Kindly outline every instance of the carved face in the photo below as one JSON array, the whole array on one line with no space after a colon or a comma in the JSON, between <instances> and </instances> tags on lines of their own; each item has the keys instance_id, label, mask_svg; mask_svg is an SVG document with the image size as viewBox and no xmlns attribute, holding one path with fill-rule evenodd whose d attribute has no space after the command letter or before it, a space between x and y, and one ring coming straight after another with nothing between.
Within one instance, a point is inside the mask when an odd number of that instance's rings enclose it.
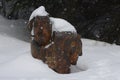
<instances>
[{"instance_id":1,"label":"carved face","mask_svg":"<svg viewBox=\"0 0 120 80\"><path fill-rule=\"evenodd\" d=\"M39 45L44 46L48 44L50 42L51 38L52 29L49 18L48 16L37 16L37 18L36 16L32 22L32 26L34 35L34 40L38 42Z\"/></svg>"}]
</instances>

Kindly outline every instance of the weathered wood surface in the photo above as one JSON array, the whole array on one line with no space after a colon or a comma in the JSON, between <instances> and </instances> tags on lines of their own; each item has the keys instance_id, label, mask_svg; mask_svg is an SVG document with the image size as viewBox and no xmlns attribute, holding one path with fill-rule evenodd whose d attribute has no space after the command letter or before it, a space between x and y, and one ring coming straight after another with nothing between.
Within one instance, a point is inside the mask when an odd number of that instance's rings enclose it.
<instances>
[{"instance_id":1,"label":"weathered wood surface","mask_svg":"<svg viewBox=\"0 0 120 80\"><path fill-rule=\"evenodd\" d=\"M59 73L70 73L70 65L73 64L71 65L76 65L79 55L81 56L82 54L82 43L80 39L80 35L76 33L68 32L53 32L52 34L52 27L50 23L49 17L44 17L46 16L38 17L37 15L37 17L31 20L29 24L29 29L32 29L33 27L34 31L33 40L31 42L31 51L32 55L34 58L42 60L43 62L47 64L50 68Z\"/></svg>"},{"instance_id":2,"label":"weathered wood surface","mask_svg":"<svg viewBox=\"0 0 120 80\"><path fill-rule=\"evenodd\" d=\"M33 34L35 34L31 36L33 36L35 41L39 43L38 44L41 46L44 46L48 44L49 43L50 43L52 31L52 27L50 23L49 17L47 16L42 16L40 17L38 16L34 18L29 22L28 28L29 28L31 32L33 28Z\"/></svg>"},{"instance_id":3,"label":"weathered wood surface","mask_svg":"<svg viewBox=\"0 0 120 80\"><path fill-rule=\"evenodd\" d=\"M59 73L68 73L70 72L70 68L69 68L71 64L74 65L76 65L78 58L79 55L82 55L82 46L81 42L80 37L78 34L74 34L69 32L68 33L64 32L66 33L62 32L63 33L59 32L56 32L53 39L51 43L45 46L41 46L41 48L36 41L32 41L31 46L32 53L33 57L38 58L36 59L40 59L47 64L48 64L48 66L54 70Z\"/></svg>"}]
</instances>

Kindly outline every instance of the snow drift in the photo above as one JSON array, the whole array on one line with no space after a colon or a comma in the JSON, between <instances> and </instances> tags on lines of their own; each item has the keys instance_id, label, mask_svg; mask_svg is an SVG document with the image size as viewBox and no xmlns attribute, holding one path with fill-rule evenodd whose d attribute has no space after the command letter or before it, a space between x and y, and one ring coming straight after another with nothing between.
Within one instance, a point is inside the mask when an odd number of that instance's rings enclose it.
<instances>
[{"instance_id":1,"label":"snow drift","mask_svg":"<svg viewBox=\"0 0 120 80\"><path fill-rule=\"evenodd\" d=\"M1 18L0 17L0 21L8 21L8 23L4 23L0 22L0 80L120 80L120 68L119 70L120 64L120 59L119 61L120 55L120 46L113 45L102 42L94 41L95 40L82 39L83 45L83 56L81 57L79 57L78 62L76 66L71 66L71 73L69 74L59 74L55 72L48 68L48 67L46 64L42 63L42 61L32 58L30 51L30 43L22 41L13 37L11 37L15 34L11 34L11 36L8 34L9 26L9 22L12 22L5 19ZM17 37L21 36L18 34L16 34ZM4 27L7 29L3 29ZM7 35L3 35L3 33L5 34ZM17 26L16 24L15 28ZM1 31L2 30L2 33Z\"/></svg>"},{"instance_id":2,"label":"snow drift","mask_svg":"<svg viewBox=\"0 0 120 80\"><path fill-rule=\"evenodd\" d=\"M120 71L119 69L120 65L120 59L119 61L120 54L119 50L120 48L119 46L113 45L108 44L103 42L97 42L92 40L82 39L83 43L83 49L84 55L81 57L79 57L78 64L75 66L71 66L71 73L69 74L58 74L51 70L51 68L50 70L46 64L42 63L42 61L32 58L30 51L30 44L26 42L21 41L11 37L5 36L0 35L0 57L0 79L5 80L29 80L27 79L32 80L118 80L120 79L119 75Z\"/></svg>"}]
</instances>

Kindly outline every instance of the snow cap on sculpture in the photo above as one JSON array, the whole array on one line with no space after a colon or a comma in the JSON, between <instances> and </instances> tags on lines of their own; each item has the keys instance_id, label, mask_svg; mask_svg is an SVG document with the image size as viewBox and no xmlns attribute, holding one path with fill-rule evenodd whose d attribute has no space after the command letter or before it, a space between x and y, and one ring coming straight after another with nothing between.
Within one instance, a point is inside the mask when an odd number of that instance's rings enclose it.
<instances>
[{"instance_id":1,"label":"snow cap on sculpture","mask_svg":"<svg viewBox=\"0 0 120 80\"><path fill-rule=\"evenodd\" d=\"M75 30L74 26L64 19L58 18L50 17L50 20L52 24L52 31L63 32L65 31L70 32L77 33L76 28Z\"/></svg>"},{"instance_id":2,"label":"snow cap on sculpture","mask_svg":"<svg viewBox=\"0 0 120 80\"><path fill-rule=\"evenodd\" d=\"M45 7L43 6L41 6L39 7L33 11L29 19L29 21L33 19L34 17L39 16L48 16L49 14L45 9Z\"/></svg>"},{"instance_id":3,"label":"snow cap on sculpture","mask_svg":"<svg viewBox=\"0 0 120 80\"><path fill-rule=\"evenodd\" d=\"M50 17L50 21L52 24L52 32L56 31L57 32L64 32L65 31L70 32L77 33L77 32L74 26L67 21L63 19L59 18ZM45 7L43 6L41 6L39 7L33 11L29 19L30 22L34 17L39 16L48 16L49 14L45 9Z\"/></svg>"}]
</instances>

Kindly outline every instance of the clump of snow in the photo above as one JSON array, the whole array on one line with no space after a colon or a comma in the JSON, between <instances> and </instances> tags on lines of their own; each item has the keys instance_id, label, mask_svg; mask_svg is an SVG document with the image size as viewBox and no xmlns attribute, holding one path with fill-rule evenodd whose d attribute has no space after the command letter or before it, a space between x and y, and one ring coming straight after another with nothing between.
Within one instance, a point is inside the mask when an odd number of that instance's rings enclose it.
<instances>
[{"instance_id":1,"label":"clump of snow","mask_svg":"<svg viewBox=\"0 0 120 80\"><path fill-rule=\"evenodd\" d=\"M77 32L73 25L72 25L67 21L63 19L59 18L56 18L50 17L50 19L52 26L52 31L58 31L59 32L68 31L76 33ZM35 17L38 16L47 16L48 14L46 10L45 12L45 7L44 6L40 6L40 7L33 11L29 19L29 21ZM30 34L34 35L33 30L32 28L32 33Z\"/></svg>"},{"instance_id":2,"label":"clump of snow","mask_svg":"<svg viewBox=\"0 0 120 80\"><path fill-rule=\"evenodd\" d=\"M41 6L39 7L33 11L29 19L29 21L33 19L34 17L39 16L45 16L49 15L45 9L45 7L43 6Z\"/></svg>"},{"instance_id":3,"label":"clump of snow","mask_svg":"<svg viewBox=\"0 0 120 80\"><path fill-rule=\"evenodd\" d=\"M50 17L50 19L52 26L52 31L58 31L59 32L68 31L76 33L77 32L73 25L72 25L67 21L63 19L59 18L56 18Z\"/></svg>"},{"instance_id":4,"label":"clump of snow","mask_svg":"<svg viewBox=\"0 0 120 80\"><path fill-rule=\"evenodd\" d=\"M45 48L49 48L53 43L54 45L54 42L53 42L49 43L49 44L45 46Z\"/></svg>"},{"instance_id":5,"label":"clump of snow","mask_svg":"<svg viewBox=\"0 0 120 80\"><path fill-rule=\"evenodd\" d=\"M32 27L31 35L34 36L34 27ZM34 38L35 37L32 37L32 41Z\"/></svg>"},{"instance_id":6,"label":"clump of snow","mask_svg":"<svg viewBox=\"0 0 120 80\"><path fill-rule=\"evenodd\" d=\"M52 26L52 32L57 31L55 32L60 32L69 31L67 32L77 33L77 32L73 25L69 23L69 22L65 20L60 18L56 18L50 17L50 19ZM34 26L31 32L32 35L34 35ZM43 27L40 28L43 29Z\"/></svg>"}]
</instances>

